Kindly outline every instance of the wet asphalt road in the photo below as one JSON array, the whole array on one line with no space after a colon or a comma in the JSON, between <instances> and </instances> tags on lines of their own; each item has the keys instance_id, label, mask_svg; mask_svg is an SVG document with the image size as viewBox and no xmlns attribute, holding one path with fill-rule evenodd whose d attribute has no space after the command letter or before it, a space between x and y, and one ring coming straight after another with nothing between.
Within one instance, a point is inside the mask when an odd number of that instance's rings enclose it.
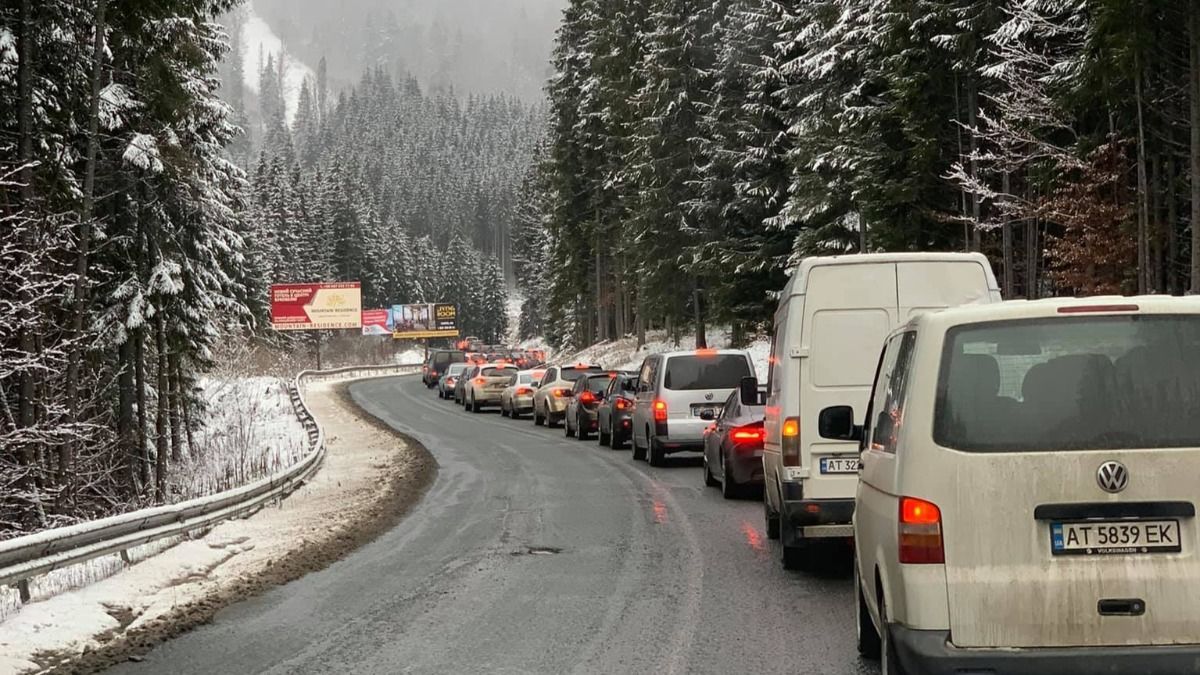
<instances>
[{"instance_id":1,"label":"wet asphalt road","mask_svg":"<svg viewBox=\"0 0 1200 675\"><path fill-rule=\"evenodd\" d=\"M424 499L399 526L331 567L221 611L212 623L157 648L142 661L112 670L123 673L810 673L828 675L878 672L876 665L860 661L854 647L853 598L848 559L837 561L818 573L786 573L778 563L779 549L765 537L760 501L723 501L717 489L705 488L697 455L677 455L662 469L631 460L631 454L565 438L561 429L536 428L530 421L510 421L494 413L475 415L438 398L414 377L364 381L351 387L353 398L369 412L424 443L439 462L439 474Z\"/></svg>"}]
</instances>

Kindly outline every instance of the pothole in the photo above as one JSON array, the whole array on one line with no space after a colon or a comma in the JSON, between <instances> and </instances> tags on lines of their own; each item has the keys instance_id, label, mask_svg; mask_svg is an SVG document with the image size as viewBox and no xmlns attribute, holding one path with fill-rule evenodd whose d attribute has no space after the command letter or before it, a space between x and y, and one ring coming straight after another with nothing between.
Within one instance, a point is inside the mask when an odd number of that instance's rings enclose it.
<instances>
[{"instance_id":1,"label":"pothole","mask_svg":"<svg viewBox=\"0 0 1200 675\"><path fill-rule=\"evenodd\" d=\"M563 549L558 547L536 546L530 546L520 550L512 552L511 555L516 556L533 555L537 556L554 555L561 553Z\"/></svg>"}]
</instances>

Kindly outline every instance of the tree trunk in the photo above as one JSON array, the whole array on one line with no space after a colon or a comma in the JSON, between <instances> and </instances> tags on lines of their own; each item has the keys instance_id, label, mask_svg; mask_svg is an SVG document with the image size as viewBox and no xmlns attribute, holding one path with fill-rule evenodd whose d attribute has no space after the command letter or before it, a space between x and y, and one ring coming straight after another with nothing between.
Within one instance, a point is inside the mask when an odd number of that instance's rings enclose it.
<instances>
[{"instance_id":1,"label":"tree trunk","mask_svg":"<svg viewBox=\"0 0 1200 675\"><path fill-rule=\"evenodd\" d=\"M175 375L179 383L180 389L180 396L179 396L183 428L186 435L187 449L189 458L195 458L197 452L193 426L191 419L190 391L184 385L185 381L183 377L182 367L179 365L179 361L177 358L177 368ZM380 360L382 362L386 361L386 356Z\"/></svg>"},{"instance_id":2,"label":"tree trunk","mask_svg":"<svg viewBox=\"0 0 1200 675\"><path fill-rule=\"evenodd\" d=\"M34 22L31 0L21 0L17 41L17 81L18 155L20 190L22 208L31 209L34 201L33 144L33 36ZM25 430L35 425L35 384L33 371L26 365L21 368L18 383L18 425ZM33 323L35 316L33 310L34 299L28 285L23 285L19 292L21 311L29 312L19 331L20 351L25 359L32 359L35 348ZM22 444L22 456L26 465L32 468L30 476L37 475L37 442L30 440ZM23 230L23 254L32 259L36 243L32 221Z\"/></svg>"},{"instance_id":3,"label":"tree trunk","mask_svg":"<svg viewBox=\"0 0 1200 675\"><path fill-rule=\"evenodd\" d=\"M1157 293L1164 292L1166 287L1163 259L1163 234L1161 206L1161 164L1157 155L1149 157L1150 177L1149 197L1150 201L1149 213L1150 277L1150 292Z\"/></svg>"},{"instance_id":4,"label":"tree trunk","mask_svg":"<svg viewBox=\"0 0 1200 675\"><path fill-rule=\"evenodd\" d=\"M1137 289L1140 295L1149 291L1149 222L1148 199L1148 182L1145 153L1145 138L1143 114L1142 85L1143 76L1138 61L1139 57L1135 52L1135 95L1138 135L1137 169L1138 191L1137 250L1138 261L1137 266Z\"/></svg>"},{"instance_id":5,"label":"tree trunk","mask_svg":"<svg viewBox=\"0 0 1200 675\"><path fill-rule=\"evenodd\" d=\"M978 148L978 136L975 132L977 117L978 97L976 80L973 73L968 75L967 101L968 111L968 125L971 130L970 137L970 148L971 152L970 167L970 172L973 179L978 180L979 174L978 162L976 155ZM970 195L971 217L972 221L971 226L970 251L981 251L981 231L980 227L981 213L981 204L977 194L973 193Z\"/></svg>"},{"instance_id":6,"label":"tree trunk","mask_svg":"<svg viewBox=\"0 0 1200 675\"><path fill-rule=\"evenodd\" d=\"M157 503L165 503L168 465L168 422L170 395L169 389L165 331L165 323L161 307L159 307L155 322L155 340L157 363L156 422L155 426L156 442L155 483L155 497Z\"/></svg>"},{"instance_id":7,"label":"tree trunk","mask_svg":"<svg viewBox=\"0 0 1200 675\"><path fill-rule=\"evenodd\" d=\"M614 281L614 299L615 339L621 339L625 337L627 330L626 318L627 302L625 286L624 281L623 258L617 261L617 269Z\"/></svg>"},{"instance_id":8,"label":"tree trunk","mask_svg":"<svg viewBox=\"0 0 1200 675\"><path fill-rule=\"evenodd\" d=\"M168 357L169 377L170 430L171 460L175 463L181 462L183 458L182 446L183 442L181 391L181 382L179 377L180 367L180 358L177 351L172 350Z\"/></svg>"},{"instance_id":9,"label":"tree trunk","mask_svg":"<svg viewBox=\"0 0 1200 675\"><path fill-rule=\"evenodd\" d=\"M139 328L134 333L136 341L135 348L136 369L135 369L138 431L137 435L139 476L142 487L147 488L150 483L149 422L147 403L147 388L145 358L145 334L143 329Z\"/></svg>"},{"instance_id":10,"label":"tree trunk","mask_svg":"<svg viewBox=\"0 0 1200 675\"><path fill-rule=\"evenodd\" d=\"M646 344L646 310L644 298L644 281L639 277L637 292L635 323L635 328L637 335L637 348L640 349Z\"/></svg>"},{"instance_id":11,"label":"tree trunk","mask_svg":"<svg viewBox=\"0 0 1200 675\"><path fill-rule=\"evenodd\" d=\"M704 349L708 347L705 326L705 317L702 304L704 292L700 287L698 277L692 276L692 286L693 304L695 328L696 349Z\"/></svg>"},{"instance_id":12,"label":"tree trunk","mask_svg":"<svg viewBox=\"0 0 1200 675\"><path fill-rule=\"evenodd\" d=\"M1172 294L1181 294L1187 286L1182 281L1177 267L1179 260L1178 201L1176 195L1177 182L1176 171L1176 159L1172 156L1167 156L1167 177L1166 207L1167 229L1167 265L1168 291Z\"/></svg>"},{"instance_id":13,"label":"tree trunk","mask_svg":"<svg viewBox=\"0 0 1200 675\"><path fill-rule=\"evenodd\" d=\"M135 383L134 385L135 353L131 335L120 345L119 352L120 369L118 376L118 444L121 460L122 473L131 493L136 493L137 479L138 449L134 434Z\"/></svg>"},{"instance_id":14,"label":"tree trunk","mask_svg":"<svg viewBox=\"0 0 1200 675\"><path fill-rule=\"evenodd\" d=\"M1003 216L1002 233L1003 294L1004 299L1012 299L1014 295L1015 277L1013 268L1014 260L1013 242L1012 219L1010 214L1005 212ZM1002 193L1008 195L1011 190L1010 172L1004 171L1002 178Z\"/></svg>"},{"instance_id":15,"label":"tree trunk","mask_svg":"<svg viewBox=\"0 0 1200 675\"><path fill-rule=\"evenodd\" d=\"M1191 173L1190 177L1191 197L1191 242L1190 293L1200 293L1200 4L1193 0L1190 4L1190 29L1189 33L1190 69L1189 77L1190 107L1190 157Z\"/></svg>"}]
</instances>

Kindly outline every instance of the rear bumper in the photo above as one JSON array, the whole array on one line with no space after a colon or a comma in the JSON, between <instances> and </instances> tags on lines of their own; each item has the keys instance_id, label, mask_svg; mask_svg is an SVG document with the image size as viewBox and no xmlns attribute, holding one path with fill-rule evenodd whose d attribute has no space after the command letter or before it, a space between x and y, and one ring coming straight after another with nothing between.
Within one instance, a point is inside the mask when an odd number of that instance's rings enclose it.
<instances>
[{"instance_id":1,"label":"rear bumper","mask_svg":"<svg viewBox=\"0 0 1200 675\"><path fill-rule=\"evenodd\" d=\"M790 499L786 489L790 486L800 487L792 483L784 483L784 496L781 513L786 526L794 528L812 527L813 526L851 524L855 503L854 498L829 499Z\"/></svg>"},{"instance_id":2,"label":"rear bumper","mask_svg":"<svg viewBox=\"0 0 1200 675\"><path fill-rule=\"evenodd\" d=\"M726 456L732 476L737 483L744 485L751 485L762 486L764 481L764 473L762 459L762 451L739 451L735 449Z\"/></svg>"},{"instance_id":3,"label":"rear bumper","mask_svg":"<svg viewBox=\"0 0 1200 675\"><path fill-rule=\"evenodd\" d=\"M899 659L909 672L931 675L1001 675L1018 672L1022 675L1092 675L1098 673L1117 675L1161 675L1187 673L1200 673L1200 645L1125 647L1093 647L1002 649L961 649L949 643L949 632L941 630L915 630L893 624L891 631Z\"/></svg>"},{"instance_id":4,"label":"rear bumper","mask_svg":"<svg viewBox=\"0 0 1200 675\"><path fill-rule=\"evenodd\" d=\"M474 392L473 400L478 403L483 404L499 404L502 397L502 391L480 391L478 390Z\"/></svg>"}]
</instances>

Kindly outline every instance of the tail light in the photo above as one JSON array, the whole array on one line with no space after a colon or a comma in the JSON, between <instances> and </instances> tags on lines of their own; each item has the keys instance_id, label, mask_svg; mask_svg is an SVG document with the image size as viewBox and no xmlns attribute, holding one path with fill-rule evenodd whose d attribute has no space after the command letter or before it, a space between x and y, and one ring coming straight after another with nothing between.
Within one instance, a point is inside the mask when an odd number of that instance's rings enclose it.
<instances>
[{"instance_id":1,"label":"tail light","mask_svg":"<svg viewBox=\"0 0 1200 675\"><path fill-rule=\"evenodd\" d=\"M783 422L781 433L781 453L783 466L800 466L800 426L799 419L795 417L787 417Z\"/></svg>"},{"instance_id":2,"label":"tail light","mask_svg":"<svg viewBox=\"0 0 1200 675\"><path fill-rule=\"evenodd\" d=\"M533 390L529 388L522 387L516 390L516 394L519 396L524 396L532 394Z\"/></svg>"},{"instance_id":3,"label":"tail light","mask_svg":"<svg viewBox=\"0 0 1200 675\"><path fill-rule=\"evenodd\" d=\"M586 390L580 394L579 399L581 403L588 404L594 403L596 399L594 395L591 391Z\"/></svg>"},{"instance_id":4,"label":"tail light","mask_svg":"<svg viewBox=\"0 0 1200 675\"><path fill-rule=\"evenodd\" d=\"M557 398L562 398L567 397L569 391L562 389L555 389L552 394Z\"/></svg>"},{"instance_id":5,"label":"tail light","mask_svg":"<svg viewBox=\"0 0 1200 675\"><path fill-rule=\"evenodd\" d=\"M453 376L448 376L446 379L448 385L453 385L457 382L457 378Z\"/></svg>"},{"instance_id":6,"label":"tail light","mask_svg":"<svg viewBox=\"0 0 1200 675\"><path fill-rule=\"evenodd\" d=\"M438 377L439 375L439 373L435 370L433 371L431 371L430 374L433 377Z\"/></svg>"},{"instance_id":7,"label":"tail light","mask_svg":"<svg viewBox=\"0 0 1200 675\"><path fill-rule=\"evenodd\" d=\"M482 377L477 377L472 381L476 385L481 385L485 384L485 379Z\"/></svg>"},{"instance_id":8,"label":"tail light","mask_svg":"<svg viewBox=\"0 0 1200 675\"><path fill-rule=\"evenodd\" d=\"M900 500L899 525L899 562L906 564L941 564L945 563L940 509L933 503L917 498L905 497Z\"/></svg>"},{"instance_id":9,"label":"tail light","mask_svg":"<svg viewBox=\"0 0 1200 675\"><path fill-rule=\"evenodd\" d=\"M614 402L614 409L621 411L629 409L631 407L629 402L623 398L617 398Z\"/></svg>"},{"instance_id":10,"label":"tail light","mask_svg":"<svg viewBox=\"0 0 1200 675\"><path fill-rule=\"evenodd\" d=\"M668 418L668 411L666 402L660 399L661 400L655 400L653 404L653 419L657 422L665 422Z\"/></svg>"},{"instance_id":11,"label":"tail light","mask_svg":"<svg viewBox=\"0 0 1200 675\"><path fill-rule=\"evenodd\" d=\"M765 431L761 422L754 424L735 428L730 435L731 439L738 445L761 445L765 439Z\"/></svg>"}]
</instances>

